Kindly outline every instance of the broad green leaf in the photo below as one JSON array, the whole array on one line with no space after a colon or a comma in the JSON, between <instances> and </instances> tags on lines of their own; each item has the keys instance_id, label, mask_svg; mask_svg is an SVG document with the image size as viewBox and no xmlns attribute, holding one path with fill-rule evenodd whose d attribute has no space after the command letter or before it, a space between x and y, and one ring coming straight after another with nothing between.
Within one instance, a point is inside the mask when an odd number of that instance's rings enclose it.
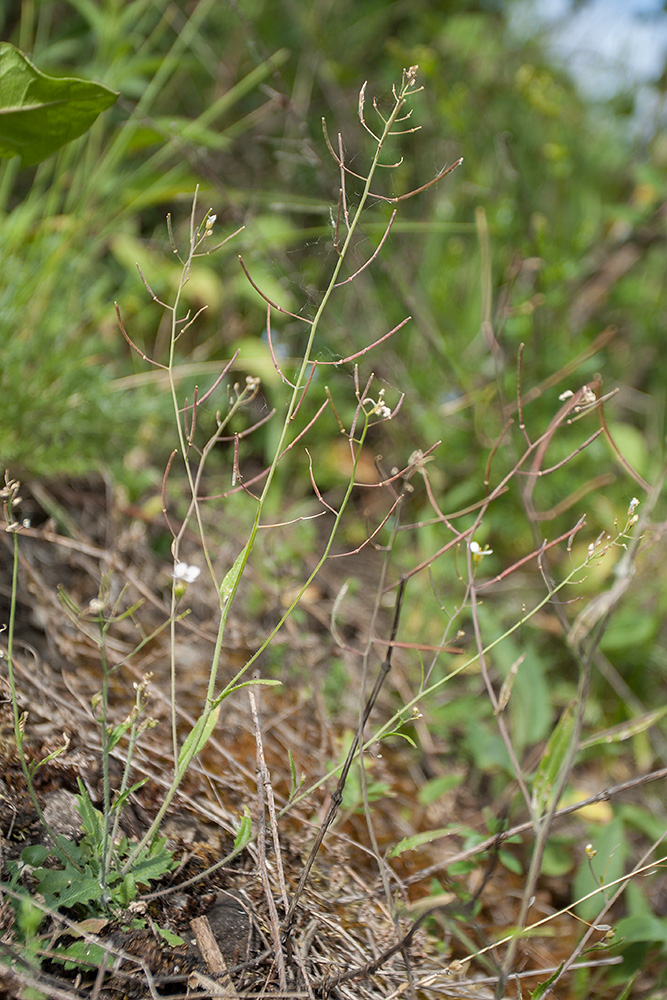
<instances>
[{"instance_id":1,"label":"broad green leaf","mask_svg":"<svg viewBox=\"0 0 667 1000\"><path fill-rule=\"evenodd\" d=\"M207 714L200 716L182 746L179 754L178 763L179 771L186 760L189 761L193 759L196 754L200 752L210 737L216 725L219 715L220 707L216 706Z\"/></svg>"},{"instance_id":2,"label":"broad green leaf","mask_svg":"<svg viewBox=\"0 0 667 1000\"><path fill-rule=\"evenodd\" d=\"M41 844L30 845L23 850L21 854L21 861L33 867L40 867L49 855L49 851L47 847Z\"/></svg>"},{"instance_id":3,"label":"broad green leaf","mask_svg":"<svg viewBox=\"0 0 667 1000\"><path fill-rule=\"evenodd\" d=\"M532 800L533 809L538 817L542 817L551 804L552 793L560 772L568 753L575 723L574 703L570 703L563 712L560 719L549 740L536 774L533 785Z\"/></svg>"},{"instance_id":4,"label":"broad green leaf","mask_svg":"<svg viewBox=\"0 0 667 1000\"><path fill-rule=\"evenodd\" d=\"M123 878L121 883L116 887L114 887L114 896L125 909L136 898L137 892L137 882L132 872L128 872Z\"/></svg>"},{"instance_id":5,"label":"broad green leaf","mask_svg":"<svg viewBox=\"0 0 667 1000\"><path fill-rule=\"evenodd\" d=\"M625 944L639 942L658 942L667 943L667 920L650 914L631 916L621 919L615 927L617 940L622 939Z\"/></svg>"},{"instance_id":6,"label":"broad green leaf","mask_svg":"<svg viewBox=\"0 0 667 1000\"><path fill-rule=\"evenodd\" d=\"M63 962L66 970L72 970L81 966L99 968L105 960L108 967L113 961L113 956L100 945L83 940L74 942L66 948L57 949L49 954L49 959L56 962Z\"/></svg>"},{"instance_id":7,"label":"broad green leaf","mask_svg":"<svg viewBox=\"0 0 667 1000\"><path fill-rule=\"evenodd\" d=\"M625 861L629 851L629 846L623 821L616 815L612 821L606 824L590 838L595 855L582 861L575 875L573 886L574 898L580 900L576 907L577 915L587 921L594 921L610 895L618 889L617 885L607 891L603 889L588 898L584 898L602 886L611 884L624 875Z\"/></svg>"},{"instance_id":8,"label":"broad green leaf","mask_svg":"<svg viewBox=\"0 0 667 1000\"><path fill-rule=\"evenodd\" d=\"M48 905L55 908L71 907L79 903L86 903L100 900L102 890L98 881L90 875L82 876L73 869L67 871L57 870L39 869L34 873L39 883L39 890Z\"/></svg>"},{"instance_id":9,"label":"broad green leaf","mask_svg":"<svg viewBox=\"0 0 667 1000\"><path fill-rule=\"evenodd\" d=\"M152 881L160 878L174 869L175 864L173 856L166 847L164 839L160 839L147 857L142 857L132 865L131 873L137 884L148 884Z\"/></svg>"},{"instance_id":10,"label":"broad green leaf","mask_svg":"<svg viewBox=\"0 0 667 1000\"><path fill-rule=\"evenodd\" d=\"M88 130L100 113L115 103L118 94L103 85L75 78L56 78L47 76L36 68L25 55L9 43L1 42L0 47L0 159L21 155L23 165L37 164Z\"/></svg>"}]
</instances>

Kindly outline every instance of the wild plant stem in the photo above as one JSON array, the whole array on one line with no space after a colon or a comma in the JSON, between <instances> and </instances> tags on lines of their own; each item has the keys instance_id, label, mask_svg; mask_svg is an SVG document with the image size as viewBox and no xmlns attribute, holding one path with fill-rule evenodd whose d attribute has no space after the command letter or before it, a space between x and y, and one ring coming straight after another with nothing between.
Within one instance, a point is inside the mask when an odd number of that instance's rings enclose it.
<instances>
[{"instance_id":1,"label":"wild plant stem","mask_svg":"<svg viewBox=\"0 0 667 1000\"><path fill-rule=\"evenodd\" d=\"M221 612L215 647L212 659L205 704L200 719L204 728L215 706L232 690L260 653L254 654L213 703L228 613L234 601L244 570L255 544L264 508L301 394L306 383L306 373L311 360L314 341L371 190L372 183L384 145L392 130L410 92L412 80L405 79L378 141L359 201L327 286L311 324L308 338L275 451L257 507L255 516L237 573ZM155 819L124 867L126 872L140 851L154 838L189 766L201 748L195 740L186 752L179 757L175 714L176 694L175 629L175 591L172 587L171 664L172 735L174 758L174 777ZM191 495L196 499L196 488L188 462L185 437L180 418L173 374L174 353L177 336L177 312L182 290L196 249L197 231L194 224L196 193L191 218L190 250L171 310L171 330L169 364L170 387L177 425L180 445ZM320 562L288 610L261 648L268 644L297 604L299 598L329 554L344 509L353 488L354 480L352 476ZM198 507L195 502L196 515L203 536Z\"/></svg>"}]
</instances>

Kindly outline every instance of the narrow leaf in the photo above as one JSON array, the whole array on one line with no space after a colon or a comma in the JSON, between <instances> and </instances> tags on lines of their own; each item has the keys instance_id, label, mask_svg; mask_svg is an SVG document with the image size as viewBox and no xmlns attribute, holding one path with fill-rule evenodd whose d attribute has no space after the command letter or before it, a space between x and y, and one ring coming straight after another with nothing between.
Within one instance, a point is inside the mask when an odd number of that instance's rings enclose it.
<instances>
[{"instance_id":1,"label":"narrow leaf","mask_svg":"<svg viewBox=\"0 0 667 1000\"><path fill-rule=\"evenodd\" d=\"M564 963L561 963L557 970L546 980L542 983L538 985L536 989L530 994L530 1000L540 1000L544 996L546 992L559 975Z\"/></svg>"},{"instance_id":2,"label":"narrow leaf","mask_svg":"<svg viewBox=\"0 0 667 1000\"><path fill-rule=\"evenodd\" d=\"M212 734L216 725L218 718L220 709L217 705L207 714L200 716L182 746L179 754L178 763L179 771L186 760L189 761L193 759L196 754L200 752Z\"/></svg>"},{"instance_id":3,"label":"narrow leaf","mask_svg":"<svg viewBox=\"0 0 667 1000\"><path fill-rule=\"evenodd\" d=\"M424 845L446 836L450 836L460 831L460 828L448 827L420 833L403 839L389 852L388 857L392 858L398 856L406 851L414 850Z\"/></svg>"},{"instance_id":4,"label":"narrow leaf","mask_svg":"<svg viewBox=\"0 0 667 1000\"><path fill-rule=\"evenodd\" d=\"M288 748L288 758L291 776L291 787L289 797L290 800L295 794L297 787L297 776L296 765L291 750Z\"/></svg>"},{"instance_id":5,"label":"narrow leaf","mask_svg":"<svg viewBox=\"0 0 667 1000\"><path fill-rule=\"evenodd\" d=\"M245 565L247 545L241 551L230 570L226 574L220 586L220 593L222 606L225 607L233 595L237 587Z\"/></svg>"},{"instance_id":6,"label":"narrow leaf","mask_svg":"<svg viewBox=\"0 0 667 1000\"><path fill-rule=\"evenodd\" d=\"M659 708L596 734L581 744L581 749L587 749L598 744L609 744L623 741L633 737L647 730L663 718L667 713L667 705Z\"/></svg>"},{"instance_id":7,"label":"narrow leaf","mask_svg":"<svg viewBox=\"0 0 667 1000\"><path fill-rule=\"evenodd\" d=\"M234 847L235 851L242 849L251 837L251 816L248 807L245 807L244 813L241 819L234 841Z\"/></svg>"},{"instance_id":8,"label":"narrow leaf","mask_svg":"<svg viewBox=\"0 0 667 1000\"><path fill-rule=\"evenodd\" d=\"M575 723L574 703L570 703L563 712L559 721L550 738L539 765L533 784L532 801L533 809L538 817L542 817L549 807L553 790L568 753Z\"/></svg>"}]
</instances>

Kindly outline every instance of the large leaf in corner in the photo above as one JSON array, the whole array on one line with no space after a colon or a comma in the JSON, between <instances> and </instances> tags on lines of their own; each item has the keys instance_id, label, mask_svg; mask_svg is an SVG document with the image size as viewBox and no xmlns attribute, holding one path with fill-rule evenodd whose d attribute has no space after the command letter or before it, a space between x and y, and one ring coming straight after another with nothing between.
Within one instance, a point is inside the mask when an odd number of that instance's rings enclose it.
<instances>
[{"instance_id":1,"label":"large leaf in corner","mask_svg":"<svg viewBox=\"0 0 667 1000\"><path fill-rule=\"evenodd\" d=\"M20 154L23 164L34 164L42 161L68 142L78 137L88 130L100 113L116 101L118 94L103 85L75 78L55 78L47 76L37 69L24 54L10 44L3 42L0 46L0 158L9 158Z\"/></svg>"}]
</instances>

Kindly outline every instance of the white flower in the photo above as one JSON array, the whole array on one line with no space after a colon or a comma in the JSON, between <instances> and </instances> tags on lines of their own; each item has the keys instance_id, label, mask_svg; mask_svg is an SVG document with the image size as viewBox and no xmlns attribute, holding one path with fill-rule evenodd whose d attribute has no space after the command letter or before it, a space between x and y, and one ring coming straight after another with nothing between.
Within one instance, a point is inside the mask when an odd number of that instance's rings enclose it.
<instances>
[{"instance_id":1,"label":"white flower","mask_svg":"<svg viewBox=\"0 0 667 1000\"><path fill-rule=\"evenodd\" d=\"M561 393L558 397L559 401L564 401L569 398L573 396L573 391L568 389Z\"/></svg>"},{"instance_id":2,"label":"white flower","mask_svg":"<svg viewBox=\"0 0 667 1000\"><path fill-rule=\"evenodd\" d=\"M483 549L480 547L479 543L475 541L471 541L469 544L469 549L471 553L473 563L476 565L486 556L492 554L493 550L487 547Z\"/></svg>"},{"instance_id":3,"label":"white flower","mask_svg":"<svg viewBox=\"0 0 667 1000\"><path fill-rule=\"evenodd\" d=\"M368 414L378 416L382 419L389 419L392 413L391 408L385 403L384 398L385 391L383 387L379 392L377 402L376 402L369 398L367 400L368 403L373 404Z\"/></svg>"},{"instance_id":4,"label":"white flower","mask_svg":"<svg viewBox=\"0 0 667 1000\"><path fill-rule=\"evenodd\" d=\"M180 581L186 585L195 581L199 576L201 572L200 568L194 565L190 565L184 562L177 562L174 568L173 577L175 580Z\"/></svg>"},{"instance_id":5,"label":"white flower","mask_svg":"<svg viewBox=\"0 0 667 1000\"><path fill-rule=\"evenodd\" d=\"M635 514L636 509L640 502L638 498L633 497L630 502L628 509L628 516L631 517Z\"/></svg>"}]
</instances>

